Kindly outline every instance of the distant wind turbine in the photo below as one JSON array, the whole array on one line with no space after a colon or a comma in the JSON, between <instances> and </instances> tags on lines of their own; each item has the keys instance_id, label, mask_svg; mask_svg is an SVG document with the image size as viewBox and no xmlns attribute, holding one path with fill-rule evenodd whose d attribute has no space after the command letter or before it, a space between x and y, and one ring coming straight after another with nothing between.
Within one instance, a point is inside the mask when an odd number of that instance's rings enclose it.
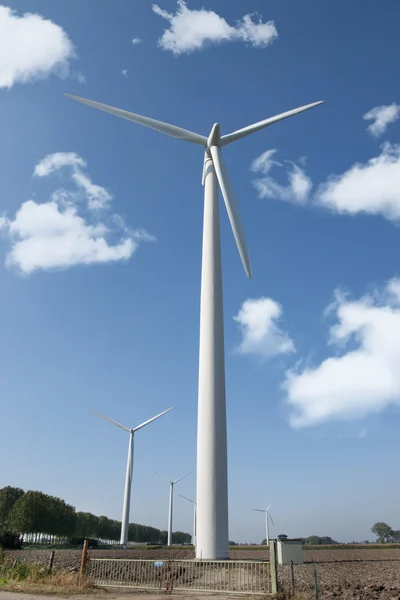
<instances>
[{"instance_id":1,"label":"distant wind turbine","mask_svg":"<svg viewBox=\"0 0 400 600\"><path fill-rule=\"evenodd\" d=\"M94 101L67 94L71 98L90 106L187 142L199 145L205 150L202 181L204 188L204 208L200 324L198 406L197 463L197 542L196 557L206 559L229 559L227 453L224 340L222 280L218 186L220 187L238 250L247 276L251 279L251 270L245 237L230 178L220 149L225 146L273 124L319 105L322 102L314 102L255 123L226 135L221 135L219 123L215 123L208 137L173 125ZM171 164L179 170L181 166L172 159ZM212 91L208 98L212 103Z\"/></svg>"},{"instance_id":2,"label":"distant wind turbine","mask_svg":"<svg viewBox=\"0 0 400 600\"><path fill-rule=\"evenodd\" d=\"M269 520L270 520L274 527L276 525L275 524L269 512L271 505L270 503L267 509L253 509L253 511L265 513L266 521L266 544L268 547L269 543Z\"/></svg>"},{"instance_id":3,"label":"distant wind turbine","mask_svg":"<svg viewBox=\"0 0 400 600\"><path fill-rule=\"evenodd\" d=\"M173 511L173 495L174 485L183 479L195 472L196 471L192 471L177 479L172 481L168 479L156 472L154 473L169 483L170 488L169 505L168 530L168 540L167 542L168 546L172 546L172 533Z\"/></svg>"},{"instance_id":4,"label":"distant wind turbine","mask_svg":"<svg viewBox=\"0 0 400 600\"><path fill-rule=\"evenodd\" d=\"M126 472L124 496L122 516L121 531L120 544L126 547L128 543L129 515L130 509L130 503L133 472L134 446L134 434L141 429L162 416L172 410L172 407L133 428L129 428L109 418L94 410L92 412L103 419L113 424L129 433L128 455Z\"/></svg>"},{"instance_id":5,"label":"distant wind turbine","mask_svg":"<svg viewBox=\"0 0 400 600\"><path fill-rule=\"evenodd\" d=\"M181 497L189 502L193 504L193 509L194 513L193 518L193 545L196 549L197 526L197 522L196 524L197 518L197 501L191 499L186 497L186 496L180 494L180 498Z\"/></svg>"}]
</instances>

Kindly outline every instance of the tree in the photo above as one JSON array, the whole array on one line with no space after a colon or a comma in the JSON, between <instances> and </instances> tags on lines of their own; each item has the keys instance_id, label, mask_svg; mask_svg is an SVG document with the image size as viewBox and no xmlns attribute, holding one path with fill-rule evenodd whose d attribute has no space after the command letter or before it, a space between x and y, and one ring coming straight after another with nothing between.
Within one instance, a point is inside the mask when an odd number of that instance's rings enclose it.
<instances>
[{"instance_id":1,"label":"tree","mask_svg":"<svg viewBox=\"0 0 400 600\"><path fill-rule=\"evenodd\" d=\"M321 537L319 543L321 545L333 545L338 543L330 537L328 536L324 536L326 537Z\"/></svg>"},{"instance_id":2,"label":"tree","mask_svg":"<svg viewBox=\"0 0 400 600\"><path fill-rule=\"evenodd\" d=\"M91 538L95 538L98 534L98 517L91 513L87 512L77 512L76 515L75 535L78 537ZM118 539L116 538L110 538L113 539Z\"/></svg>"},{"instance_id":3,"label":"tree","mask_svg":"<svg viewBox=\"0 0 400 600\"><path fill-rule=\"evenodd\" d=\"M168 534L167 531L160 531L160 538L159 540L160 544L165 545L167 545Z\"/></svg>"},{"instance_id":4,"label":"tree","mask_svg":"<svg viewBox=\"0 0 400 600\"><path fill-rule=\"evenodd\" d=\"M29 533L36 534L44 532L44 527L46 520L45 510L46 506L45 495L37 491L28 491L16 501L9 515L9 528L20 533Z\"/></svg>"},{"instance_id":5,"label":"tree","mask_svg":"<svg viewBox=\"0 0 400 600\"><path fill-rule=\"evenodd\" d=\"M306 538L305 543L309 545L319 545L320 543L320 537L318 536L312 535L314 536L308 536L310 537Z\"/></svg>"},{"instance_id":6,"label":"tree","mask_svg":"<svg viewBox=\"0 0 400 600\"><path fill-rule=\"evenodd\" d=\"M371 529L372 533L377 536L377 543L389 543L394 541L394 532L392 528L387 524L383 522L376 522Z\"/></svg>"},{"instance_id":7,"label":"tree","mask_svg":"<svg viewBox=\"0 0 400 600\"><path fill-rule=\"evenodd\" d=\"M8 522L10 513L14 505L24 493L22 489L9 486L0 489L0 532L6 532L9 528Z\"/></svg>"},{"instance_id":8,"label":"tree","mask_svg":"<svg viewBox=\"0 0 400 600\"><path fill-rule=\"evenodd\" d=\"M191 535L183 532L178 531L172 533L172 543L174 544L181 545L190 544L191 542Z\"/></svg>"},{"instance_id":9,"label":"tree","mask_svg":"<svg viewBox=\"0 0 400 600\"><path fill-rule=\"evenodd\" d=\"M393 541L397 543L400 542L400 530L394 530L393 533Z\"/></svg>"}]
</instances>

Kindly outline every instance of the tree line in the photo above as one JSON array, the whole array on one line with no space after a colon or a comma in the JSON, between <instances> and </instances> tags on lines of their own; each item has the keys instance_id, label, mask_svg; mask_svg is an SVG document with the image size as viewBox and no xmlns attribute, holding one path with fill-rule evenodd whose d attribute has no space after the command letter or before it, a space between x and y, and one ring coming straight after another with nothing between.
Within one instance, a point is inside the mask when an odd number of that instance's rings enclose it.
<instances>
[{"instance_id":1,"label":"tree line","mask_svg":"<svg viewBox=\"0 0 400 600\"><path fill-rule=\"evenodd\" d=\"M97 516L88 512L76 512L74 507L68 504L62 499L45 494L39 491L26 491L14 487L8 486L0 489L0 534L3 538L12 534L23 535L25 540L32 542L63 543L84 538L99 540L105 543L115 543L120 540L121 522L104 516ZM161 544L165 545L167 541L167 532L150 526L129 523L128 541L139 543ZM183 532L173 532L172 539L173 544L187 544L191 542L191 535Z\"/></svg>"}]
</instances>

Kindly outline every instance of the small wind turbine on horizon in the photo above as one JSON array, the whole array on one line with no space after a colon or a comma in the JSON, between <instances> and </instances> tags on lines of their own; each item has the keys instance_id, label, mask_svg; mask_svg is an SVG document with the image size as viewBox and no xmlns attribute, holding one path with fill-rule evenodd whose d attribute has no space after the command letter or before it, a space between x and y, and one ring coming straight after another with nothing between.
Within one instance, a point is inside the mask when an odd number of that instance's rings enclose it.
<instances>
[{"instance_id":1,"label":"small wind turbine on horizon","mask_svg":"<svg viewBox=\"0 0 400 600\"><path fill-rule=\"evenodd\" d=\"M94 410L92 412L103 419L129 433L128 455L126 472L123 507L121 526L121 531L120 544L126 547L128 543L129 517L130 509L131 489L132 485L133 471L134 447L134 434L138 431L167 413L172 410L173 406L166 410L147 420L134 428L129 428L113 420Z\"/></svg>"},{"instance_id":2,"label":"small wind turbine on horizon","mask_svg":"<svg viewBox=\"0 0 400 600\"><path fill-rule=\"evenodd\" d=\"M246 241L229 174L222 156L221 148L275 123L317 106L323 102L314 102L255 123L225 135L221 135L219 122L214 124L208 137L176 126L98 102L68 94L69 98L181 140L201 146L205 152L203 165L204 207L201 285L198 398L197 451L197 536L196 557L209 560L229 559L227 448L224 335L222 277L218 186L220 187L235 240L246 275L252 277ZM179 169L179 164L172 160L173 167ZM212 89L208 97L212 103Z\"/></svg>"},{"instance_id":3,"label":"small wind turbine on horizon","mask_svg":"<svg viewBox=\"0 0 400 600\"><path fill-rule=\"evenodd\" d=\"M271 520L272 525L275 526L275 524L269 512L271 506L271 502L267 509L252 509L253 511L265 513L266 521L266 545L269 546L269 540L270 538L269 533L269 520Z\"/></svg>"},{"instance_id":4,"label":"small wind turbine on horizon","mask_svg":"<svg viewBox=\"0 0 400 600\"><path fill-rule=\"evenodd\" d=\"M194 470L185 475L173 481L168 479L162 475L157 472L154 473L169 483L170 488L169 503L168 528L168 538L167 545L170 546L172 545L172 534L173 512L173 495L174 485L183 479L195 472Z\"/></svg>"},{"instance_id":5,"label":"small wind turbine on horizon","mask_svg":"<svg viewBox=\"0 0 400 600\"><path fill-rule=\"evenodd\" d=\"M193 509L194 513L193 518L193 545L196 550L197 524L197 501L189 498L181 494L180 493L180 497L184 499L193 504Z\"/></svg>"}]
</instances>

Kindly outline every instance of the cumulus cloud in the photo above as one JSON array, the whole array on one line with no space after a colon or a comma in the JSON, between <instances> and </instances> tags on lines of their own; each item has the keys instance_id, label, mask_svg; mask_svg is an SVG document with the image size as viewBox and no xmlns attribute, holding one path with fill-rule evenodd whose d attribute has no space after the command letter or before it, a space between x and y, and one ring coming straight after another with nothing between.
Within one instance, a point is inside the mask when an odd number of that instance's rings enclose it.
<instances>
[{"instance_id":1,"label":"cumulus cloud","mask_svg":"<svg viewBox=\"0 0 400 600\"><path fill-rule=\"evenodd\" d=\"M79 156L75 153L69 152L70 153L59 152L48 155L37 164L34 171L34 175L40 177L45 177L56 171L60 170L64 167L72 167L72 178L76 184L84 193L90 209L97 209L104 208L108 202L112 200L111 194L103 187L93 183L90 178L82 169L86 167L86 162Z\"/></svg>"},{"instance_id":2,"label":"cumulus cloud","mask_svg":"<svg viewBox=\"0 0 400 600\"><path fill-rule=\"evenodd\" d=\"M58 25L38 14L26 13L20 16L10 8L0 5L0 88L10 88L17 83L24 83L47 77L52 73L62 78L66 77L69 72L69 60L75 57L74 47L66 32Z\"/></svg>"},{"instance_id":3,"label":"cumulus cloud","mask_svg":"<svg viewBox=\"0 0 400 600\"><path fill-rule=\"evenodd\" d=\"M309 200L309 196L312 188L312 181L306 174L304 170L293 162L285 161L288 167L287 172L288 183L284 185L280 183L273 177L269 173L274 166L283 167L282 163L276 161L272 158L278 150L274 149L265 152L253 161L250 168L254 172L264 176L252 180L260 198L266 198L277 199L301 204L305 204Z\"/></svg>"},{"instance_id":4,"label":"cumulus cloud","mask_svg":"<svg viewBox=\"0 0 400 600\"><path fill-rule=\"evenodd\" d=\"M127 227L121 217L115 214L107 214L112 197L106 189L93 183L89 177L83 170L87 163L77 154L59 152L46 157L35 166L34 175L38 177L46 177L57 171L68 169L71 180L76 186L76 190L56 189L48 202L41 203L31 200L24 202L17 211L13 220L4 216L0 217L0 228L6 233L10 246L6 259L6 266L15 268L25 275L39 270L62 269L81 264L107 263L130 259L140 242L154 240L145 230L133 230Z\"/></svg>"},{"instance_id":5,"label":"cumulus cloud","mask_svg":"<svg viewBox=\"0 0 400 600\"><path fill-rule=\"evenodd\" d=\"M278 34L274 21L263 22L260 16L256 14L248 14L233 26L228 24L226 20L215 12L204 8L197 10L188 8L184 0L178 0L176 14L169 13L155 4L152 6L154 12L169 22L169 28L165 30L158 43L161 48L172 52L176 55L202 50L208 44L215 44L232 41L241 41L246 42L255 47L265 47L274 41Z\"/></svg>"},{"instance_id":6,"label":"cumulus cloud","mask_svg":"<svg viewBox=\"0 0 400 600\"><path fill-rule=\"evenodd\" d=\"M400 217L400 145L385 143L382 147L379 155L364 163L357 163L340 175L331 176L326 183L320 185L316 195L316 201L325 207L340 213L358 214L356 213L379 214L392 221L398 221Z\"/></svg>"},{"instance_id":7,"label":"cumulus cloud","mask_svg":"<svg viewBox=\"0 0 400 600\"><path fill-rule=\"evenodd\" d=\"M127 69L123 69L121 72L122 76L127 77L128 74L128 70Z\"/></svg>"},{"instance_id":8,"label":"cumulus cloud","mask_svg":"<svg viewBox=\"0 0 400 600\"><path fill-rule=\"evenodd\" d=\"M385 132L389 124L393 123L400 118L400 105L393 103L394 104L375 107L363 115L363 119L372 122L366 129L374 136L377 137Z\"/></svg>"},{"instance_id":9,"label":"cumulus cloud","mask_svg":"<svg viewBox=\"0 0 400 600\"><path fill-rule=\"evenodd\" d=\"M336 347L337 352L316 366L287 372L283 387L287 395L287 402L291 410L290 421L293 427L300 428L314 425L333 420L362 418L382 411L388 407L400 404L400 279L394 279L388 283L383 291L378 291L353 301L338 292L335 302L330 308L330 313L335 315L336 323L330 328L330 344Z\"/></svg>"},{"instance_id":10,"label":"cumulus cloud","mask_svg":"<svg viewBox=\"0 0 400 600\"><path fill-rule=\"evenodd\" d=\"M132 40L132 45L137 45L141 43L142 43L143 40L141 38L137 37L133 37Z\"/></svg>"},{"instance_id":11,"label":"cumulus cloud","mask_svg":"<svg viewBox=\"0 0 400 600\"><path fill-rule=\"evenodd\" d=\"M304 168L285 160L288 181L286 185L281 184L270 172L273 167L283 167L282 163L275 162L272 157L277 150L269 150L253 161L250 169L254 172L258 172L264 176L254 179L253 183L260 198L266 198L282 200L300 204L318 205L338 213L355 215L361 213L384 216L387 220L400 221L400 145L386 143L381 146L380 154L364 163L356 163L343 173L338 175L332 175L324 182L317 186L315 193L311 194L313 183L306 173Z\"/></svg>"},{"instance_id":12,"label":"cumulus cloud","mask_svg":"<svg viewBox=\"0 0 400 600\"><path fill-rule=\"evenodd\" d=\"M238 348L239 353L249 355L258 355L265 358L274 356L280 354L287 354L295 352L294 344L288 335L279 327L278 322L282 315L282 308L280 304L269 298L262 297L257 299L249 299L245 301L234 319L240 326L242 336L242 340Z\"/></svg>"}]
</instances>

